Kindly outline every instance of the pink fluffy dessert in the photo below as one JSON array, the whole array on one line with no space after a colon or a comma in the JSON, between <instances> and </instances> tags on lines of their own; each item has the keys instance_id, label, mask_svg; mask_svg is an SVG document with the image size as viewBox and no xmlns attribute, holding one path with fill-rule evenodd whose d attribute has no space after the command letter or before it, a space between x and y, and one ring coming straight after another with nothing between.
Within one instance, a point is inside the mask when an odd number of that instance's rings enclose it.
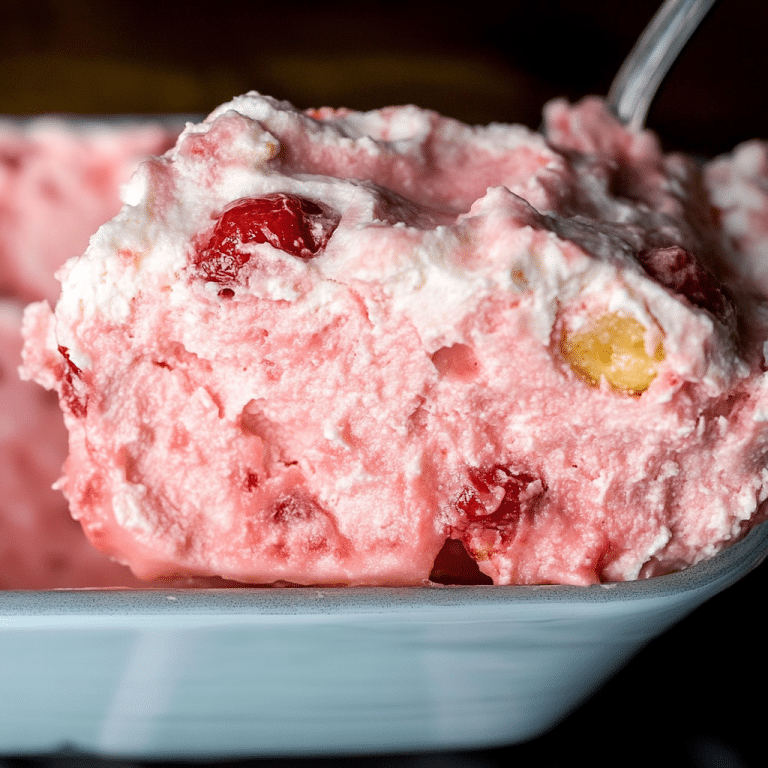
<instances>
[{"instance_id":1,"label":"pink fluffy dessert","mask_svg":"<svg viewBox=\"0 0 768 768\"><path fill-rule=\"evenodd\" d=\"M756 139L740 144L731 154L719 157L707 165L705 172L705 182L713 205L716 209L724 236L738 256L732 263L743 285L749 286L764 296L768 296L768 143Z\"/></svg>"},{"instance_id":2,"label":"pink fluffy dessert","mask_svg":"<svg viewBox=\"0 0 768 768\"><path fill-rule=\"evenodd\" d=\"M0 122L0 293L30 300L45 298L56 300L60 287L53 274L67 259L84 251L93 232L117 213L121 207L120 187L129 180L139 162L149 156L160 154L171 147L178 132L155 123L111 125L83 120L80 125L51 118L40 118L26 122Z\"/></svg>"},{"instance_id":3,"label":"pink fluffy dessert","mask_svg":"<svg viewBox=\"0 0 768 768\"><path fill-rule=\"evenodd\" d=\"M457 566L445 552L459 553L496 584L566 583L582 585L650 577L685 567L715 554L762 519L767 490L768 401L762 298L732 280L739 252L720 226L698 168L683 157L663 155L653 134L626 132L596 100L548 105L546 138L519 126L472 127L411 106L363 113L326 109L304 111L252 92L218 108L200 125L189 125L172 151L143 164L124 193L124 207L61 272L62 292L54 313L45 302L30 306L25 317L25 376L58 393L69 432L69 453L61 486L92 543L140 576L213 575L248 583L420 585Z\"/></svg>"},{"instance_id":4,"label":"pink fluffy dessert","mask_svg":"<svg viewBox=\"0 0 768 768\"><path fill-rule=\"evenodd\" d=\"M67 451L67 434L56 397L30 382L22 382L17 375L22 345L21 334L22 304L11 300L0 300L0 505L0 589L42 589L141 585L126 567L114 562L91 546L78 523L70 516L65 499L52 486L60 475L62 463Z\"/></svg>"},{"instance_id":5,"label":"pink fluffy dessert","mask_svg":"<svg viewBox=\"0 0 768 768\"><path fill-rule=\"evenodd\" d=\"M22 307L31 299L56 298L60 287L53 274L66 259L83 251L96 228L120 211L120 186L129 180L140 160L170 148L179 131L156 123L112 124L41 119L0 122L0 589L37 589L130 586L141 584L125 566L117 564L91 546L78 523L73 520L61 492L52 489L67 454L67 433L56 396L20 379Z\"/></svg>"}]
</instances>

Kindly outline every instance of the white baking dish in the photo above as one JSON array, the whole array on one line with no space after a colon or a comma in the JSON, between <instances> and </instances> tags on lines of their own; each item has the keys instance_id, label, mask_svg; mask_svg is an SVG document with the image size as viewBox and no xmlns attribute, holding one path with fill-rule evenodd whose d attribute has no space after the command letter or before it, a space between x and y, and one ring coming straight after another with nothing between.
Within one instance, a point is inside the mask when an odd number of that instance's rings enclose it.
<instances>
[{"instance_id":1,"label":"white baking dish","mask_svg":"<svg viewBox=\"0 0 768 768\"><path fill-rule=\"evenodd\" d=\"M316 755L473 748L516 743L537 736L556 724L655 636L754 568L768 553L768 525L759 526L732 548L683 572L644 581L587 587L558 586L394 588L256 588L205 590L0 591L0 754L51 753L66 747L111 756L162 758Z\"/></svg>"}]
</instances>

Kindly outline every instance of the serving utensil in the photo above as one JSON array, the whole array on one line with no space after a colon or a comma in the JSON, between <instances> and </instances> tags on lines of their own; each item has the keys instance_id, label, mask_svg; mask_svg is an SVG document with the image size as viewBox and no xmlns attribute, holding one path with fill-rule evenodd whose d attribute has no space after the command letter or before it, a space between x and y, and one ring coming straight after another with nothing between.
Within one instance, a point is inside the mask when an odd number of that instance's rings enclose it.
<instances>
[{"instance_id":1,"label":"serving utensil","mask_svg":"<svg viewBox=\"0 0 768 768\"><path fill-rule=\"evenodd\" d=\"M612 83L607 96L608 108L630 128L639 129L643 127L650 106L664 78L694 32L717 0L666 0L654 16L623 63Z\"/></svg>"}]
</instances>

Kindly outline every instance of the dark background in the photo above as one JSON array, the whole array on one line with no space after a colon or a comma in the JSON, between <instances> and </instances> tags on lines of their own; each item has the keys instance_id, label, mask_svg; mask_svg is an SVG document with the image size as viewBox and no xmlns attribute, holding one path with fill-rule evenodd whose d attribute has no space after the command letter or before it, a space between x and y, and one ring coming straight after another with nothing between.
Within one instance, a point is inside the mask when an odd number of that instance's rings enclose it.
<instances>
[{"instance_id":1,"label":"dark background","mask_svg":"<svg viewBox=\"0 0 768 768\"><path fill-rule=\"evenodd\" d=\"M617 68L659 3L654 0L509 0L505 3L476 0L461 5L448 2L251 2L240 0L188 4L142 0L112 3L83 0L1 0L0 9L0 113L27 114L61 112L93 114L179 112L205 113L237 94L253 88L305 107L327 105L369 109L391 103L413 102L470 122L509 121L539 125L542 104L551 97L605 93ZM257 760L228 764L236 768L406 768L493 768L512 761L520 766L765 766L765 613L768 566L764 566L652 644L598 694L551 733L525 745L470 753L294 761ZM720 0L664 85L648 119L667 147L708 155L726 151L747 137L768 137L768 49L763 43L768 26L768 1ZM77 756L50 758L0 757L0 768L82 768L96 763Z\"/></svg>"},{"instance_id":2,"label":"dark background","mask_svg":"<svg viewBox=\"0 0 768 768\"><path fill-rule=\"evenodd\" d=\"M413 0L340 0L336 2L219 0L196 2L64 0L0 0L0 113L34 113L56 111L87 113L209 112L215 105L251 88L288 100L301 107L329 105L368 109L392 103L413 102L470 122L506 121L538 125L543 101L560 94L575 99L587 94L604 94L617 68L660 3L656 0L472 0L463 3ZM668 144L705 155L728 150L740 140L768 134L768 109L763 87L768 69L768 48L763 44L768 23L768 3L763 0L719 0L660 93L649 120Z\"/></svg>"}]
</instances>

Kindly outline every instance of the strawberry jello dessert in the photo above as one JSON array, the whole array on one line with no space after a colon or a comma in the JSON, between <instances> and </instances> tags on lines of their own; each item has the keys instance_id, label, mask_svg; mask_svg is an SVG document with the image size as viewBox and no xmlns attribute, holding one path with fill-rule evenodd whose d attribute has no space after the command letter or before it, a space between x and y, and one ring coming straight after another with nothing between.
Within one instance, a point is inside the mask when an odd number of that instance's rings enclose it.
<instances>
[{"instance_id":1,"label":"strawberry jello dessert","mask_svg":"<svg viewBox=\"0 0 768 768\"><path fill-rule=\"evenodd\" d=\"M731 153L717 158L708 164L705 170L705 182L709 195L720 221L723 234L739 257L732 262L741 283L768 297L768 141L750 140L740 145Z\"/></svg>"},{"instance_id":2,"label":"strawberry jello dessert","mask_svg":"<svg viewBox=\"0 0 768 768\"><path fill-rule=\"evenodd\" d=\"M768 490L764 311L760 294L731 279L739 253L723 233L695 163L662 152L652 133L626 131L596 100L548 105L546 137L519 126L472 127L411 106L367 112L325 109L304 111L252 92L216 109L202 124L187 126L172 150L143 164L124 193L124 207L61 272L62 292L54 311L45 303L30 305L25 316L25 376L58 393L69 433L69 453L61 486L92 543L142 576L215 575L249 584L420 585L442 580L470 563L495 584L561 583L578 585L645 578L677 570L714 555L761 520Z\"/></svg>"},{"instance_id":3,"label":"strawberry jello dessert","mask_svg":"<svg viewBox=\"0 0 768 768\"><path fill-rule=\"evenodd\" d=\"M31 300L57 297L59 286L53 274L68 258L84 251L94 230L121 210L119 187L129 180L140 160L170 148L180 129L155 121L99 123L88 120L41 119L0 121L0 589L42 589L141 585L131 572L92 547L70 514L63 494L53 489L67 454L67 433L55 394L19 379L18 368L21 363L21 326L23 305Z\"/></svg>"},{"instance_id":4,"label":"strawberry jello dessert","mask_svg":"<svg viewBox=\"0 0 768 768\"><path fill-rule=\"evenodd\" d=\"M94 231L118 212L121 206L120 189L130 178L138 163L149 156L160 154L172 146L179 131L157 122L109 123L84 120L66 122L52 117L24 121L0 121L0 293L30 300L44 298L55 300L60 289L53 273L69 258L82 253Z\"/></svg>"},{"instance_id":5,"label":"strawberry jello dessert","mask_svg":"<svg viewBox=\"0 0 768 768\"><path fill-rule=\"evenodd\" d=\"M17 377L22 344L20 332L23 306L19 301L0 299L0 467L0 589L43 589L142 585L128 569L114 562L91 546L78 523L70 517L65 499L52 486L59 476L67 448L67 434L55 395Z\"/></svg>"}]
</instances>

